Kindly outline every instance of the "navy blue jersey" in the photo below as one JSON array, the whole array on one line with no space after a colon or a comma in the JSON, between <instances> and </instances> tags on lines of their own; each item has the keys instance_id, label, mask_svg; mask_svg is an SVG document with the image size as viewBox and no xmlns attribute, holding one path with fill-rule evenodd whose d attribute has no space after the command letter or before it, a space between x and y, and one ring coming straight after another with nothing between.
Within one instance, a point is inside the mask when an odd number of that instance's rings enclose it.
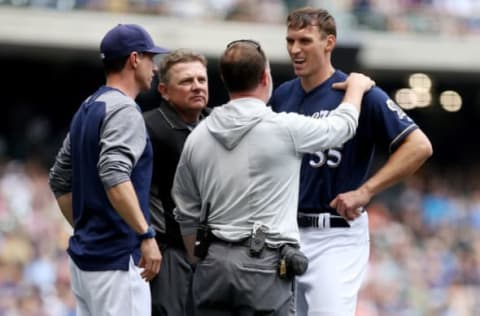
<instances>
[{"instance_id":1,"label":"navy blue jersey","mask_svg":"<svg viewBox=\"0 0 480 316\"><path fill-rule=\"evenodd\" d=\"M140 241L137 234L121 217L111 204L105 190L106 185L110 186L130 180L135 190L144 217L149 221L149 192L151 179L153 152L146 130L140 110L133 100L117 90L109 87L103 86L90 98L84 102L74 116L70 128L69 138L71 145L72 195L74 226L74 233L69 242L68 252L75 263L83 270L92 271L115 270L128 270L130 257L138 264L140 257Z\"/></svg>"},{"instance_id":2,"label":"navy blue jersey","mask_svg":"<svg viewBox=\"0 0 480 316\"><path fill-rule=\"evenodd\" d=\"M394 151L402 142L408 134L418 127L389 96L377 86L364 95L358 128L355 136L340 148L332 148L322 152L305 155L302 161L300 183L299 211L306 213L336 212L329 207L330 202L340 193L357 189L367 178L375 151L378 146ZM347 74L337 70L328 80L307 93L303 90L299 78L283 83L276 89L270 102L274 111L279 112L295 112L318 118L328 116L330 112L340 104L344 96L344 91L333 89L331 84L346 80Z\"/></svg>"}]
</instances>

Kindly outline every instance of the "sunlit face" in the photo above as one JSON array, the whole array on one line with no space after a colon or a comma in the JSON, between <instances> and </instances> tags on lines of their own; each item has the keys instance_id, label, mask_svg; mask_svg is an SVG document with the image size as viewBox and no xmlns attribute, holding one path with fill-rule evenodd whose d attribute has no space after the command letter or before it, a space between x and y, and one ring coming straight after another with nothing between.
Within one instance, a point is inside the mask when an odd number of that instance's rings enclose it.
<instances>
[{"instance_id":1,"label":"sunlit face","mask_svg":"<svg viewBox=\"0 0 480 316\"><path fill-rule=\"evenodd\" d=\"M304 28L298 29L288 28L286 37L287 49L293 65L295 74L298 76L307 78L316 74L324 67L328 66L330 62L330 54L335 42L335 39L333 35L326 35L321 32L317 26L311 25Z\"/></svg>"},{"instance_id":2,"label":"sunlit face","mask_svg":"<svg viewBox=\"0 0 480 316\"><path fill-rule=\"evenodd\" d=\"M140 86L140 90L145 91L150 89L153 78L158 69L153 59L155 55L150 53L142 53L138 55L138 65L136 73L137 82L138 82Z\"/></svg>"},{"instance_id":3,"label":"sunlit face","mask_svg":"<svg viewBox=\"0 0 480 316\"><path fill-rule=\"evenodd\" d=\"M208 104L208 83L206 67L199 61L193 61L191 62L184 62L173 65L168 71L168 82L159 84L159 89L164 99L168 101L176 107L179 112L190 113L199 113Z\"/></svg>"}]
</instances>

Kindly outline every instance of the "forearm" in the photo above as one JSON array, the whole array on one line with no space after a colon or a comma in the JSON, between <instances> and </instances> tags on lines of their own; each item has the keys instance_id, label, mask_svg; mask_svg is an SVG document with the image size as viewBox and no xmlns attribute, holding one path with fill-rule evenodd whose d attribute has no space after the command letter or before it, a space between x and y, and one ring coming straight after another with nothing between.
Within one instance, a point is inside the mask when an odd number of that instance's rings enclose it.
<instances>
[{"instance_id":1,"label":"forearm","mask_svg":"<svg viewBox=\"0 0 480 316\"><path fill-rule=\"evenodd\" d=\"M130 227L139 234L146 232L148 228L148 224L141 210L136 193L130 180L116 185L106 190L110 202L114 208Z\"/></svg>"},{"instance_id":2,"label":"forearm","mask_svg":"<svg viewBox=\"0 0 480 316\"><path fill-rule=\"evenodd\" d=\"M384 166L380 169L367 181L360 188L368 191L371 197L379 193L417 171L423 164L433 153L430 142L423 132L416 130L411 133L400 147L396 151L392 153Z\"/></svg>"},{"instance_id":3,"label":"forearm","mask_svg":"<svg viewBox=\"0 0 480 316\"><path fill-rule=\"evenodd\" d=\"M74 227L73 214L72 197L72 193L68 193L57 197L57 202L62 213L65 218L72 227Z\"/></svg>"}]
</instances>

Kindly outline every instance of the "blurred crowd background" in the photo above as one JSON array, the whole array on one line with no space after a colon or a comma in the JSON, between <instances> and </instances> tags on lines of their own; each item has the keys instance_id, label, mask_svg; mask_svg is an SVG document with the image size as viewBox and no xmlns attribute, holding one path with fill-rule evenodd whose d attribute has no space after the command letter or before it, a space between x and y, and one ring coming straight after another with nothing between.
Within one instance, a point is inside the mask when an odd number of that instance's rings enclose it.
<instances>
[{"instance_id":1,"label":"blurred crowd background","mask_svg":"<svg viewBox=\"0 0 480 316\"><path fill-rule=\"evenodd\" d=\"M480 1L476 0L328 0L0 0L1 5L49 8L57 10L88 10L105 11L121 13L135 13L201 19L209 19L231 21L243 21L263 23L283 23L286 15L291 9L306 5L326 8L334 15L340 24L347 26L372 30L403 33L410 32L432 34L478 34L480 30Z\"/></svg>"},{"instance_id":2,"label":"blurred crowd background","mask_svg":"<svg viewBox=\"0 0 480 316\"><path fill-rule=\"evenodd\" d=\"M360 296L357 316L469 316L480 315L480 190L480 166L474 163L461 166L440 164L434 156L419 172L404 182L378 196L368 207L371 231L371 255L369 272ZM18 142L4 142L0 136L0 316L74 316L75 303L71 290L66 249L71 229L63 218L48 187L48 170L63 133L53 133L55 118L29 117L28 108L16 107L17 118L25 112L30 123L20 126L11 126L12 133L18 133ZM328 8L340 22L350 27L385 32L450 35L475 34L480 31L480 1L474 0L336 0L283 0L86 0L0 0L0 6L39 7L57 10L89 10L163 15L187 18L266 23L283 23L288 10L303 4Z\"/></svg>"},{"instance_id":3,"label":"blurred crowd background","mask_svg":"<svg viewBox=\"0 0 480 316\"><path fill-rule=\"evenodd\" d=\"M360 297L357 316L469 316L480 315L480 268L480 169L471 169L460 172L452 169L445 170L428 165L408 180L380 195L368 207L371 232L371 255L369 272ZM67 258L65 250L71 230L61 216L47 185L47 168L34 158L23 161L4 161L0 167L0 316L73 316L75 303L71 293Z\"/></svg>"}]
</instances>

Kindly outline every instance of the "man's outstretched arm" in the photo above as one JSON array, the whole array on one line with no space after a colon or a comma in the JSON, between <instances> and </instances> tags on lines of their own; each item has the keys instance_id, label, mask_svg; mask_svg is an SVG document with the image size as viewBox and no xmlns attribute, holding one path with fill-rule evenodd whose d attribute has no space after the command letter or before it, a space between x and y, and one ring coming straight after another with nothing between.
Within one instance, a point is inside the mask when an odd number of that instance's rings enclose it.
<instances>
[{"instance_id":1,"label":"man's outstretched arm","mask_svg":"<svg viewBox=\"0 0 480 316\"><path fill-rule=\"evenodd\" d=\"M358 189L340 194L329 205L336 209L339 214L349 220L352 220L361 215L361 207L369 203L372 197L417 171L433 153L432 145L426 135L419 129L417 129L409 134L404 141L390 156L386 163L371 177L362 185Z\"/></svg>"}]
</instances>

